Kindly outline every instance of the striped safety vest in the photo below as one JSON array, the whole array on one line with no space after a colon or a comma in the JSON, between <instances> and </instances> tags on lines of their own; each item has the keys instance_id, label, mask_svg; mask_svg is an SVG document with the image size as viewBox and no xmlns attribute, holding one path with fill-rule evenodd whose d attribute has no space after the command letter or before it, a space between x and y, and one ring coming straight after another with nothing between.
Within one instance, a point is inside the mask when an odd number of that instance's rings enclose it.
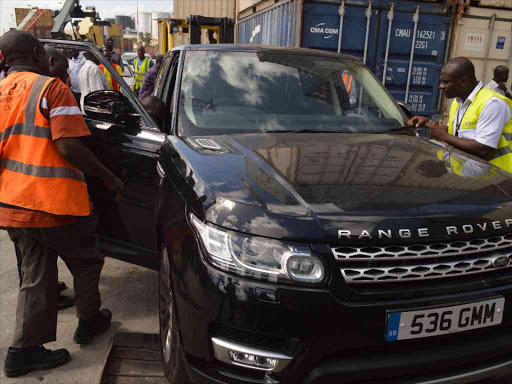
<instances>
[{"instance_id":1,"label":"striped safety vest","mask_svg":"<svg viewBox=\"0 0 512 384\"><path fill-rule=\"evenodd\" d=\"M0 203L28 209L46 212L57 215L88 216L91 212L86 182L83 174L64 159L53 143L48 119L41 113L40 107L45 91L54 79L29 72L14 72L0 82Z\"/></svg>"},{"instance_id":2,"label":"striped safety vest","mask_svg":"<svg viewBox=\"0 0 512 384\"><path fill-rule=\"evenodd\" d=\"M350 95L351 87L352 89L353 76L347 73L342 76L342 78L348 95L349 93ZM348 81L348 85L347 83Z\"/></svg>"},{"instance_id":3,"label":"striped safety vest","mask_svg":"<svg viewBox=\"0 0 512 384\"><path fill-rule=\"evenodd\" d=\"M512 117L512 100L509 99L487 88L482 88L477 94L467 109L460 124L460 129L465 130L476 129L478 119L482 111L487 103L492 97L496 97L506 102L510 108ZM512 119L508 121L503 129L501 137L496 150L490 158L486 160L500 168L504 169L505 171L512 172ZM459 107L459 103L454 99L450 109L448 130L451 135L455 135L455 121Z\"/></svg>"},{"instance_id":4,"label":"striped safety vest","mask_svg":"<svg viewBox=\"0 0 512 384\"><path fill-rule=\"evenodd\" d=\"M109 86L112 91L120 91L120 87L119 84L112 75L103 65L98 66L107 79L107 82ZM121 77L123 73L119 65L118 65L114 63L111 64Z\"/></svg>"},{"instance_id":5,"label":"striped safety vest","mask_svg":"<svg viewBox=\"0 0 512 384\"><path fill-rule=\"evenodd\" d=\"M139 58L134 59L135 78L136 82L135 83L135 90L137 91L141 89L143 84L144 79L146 75L146 74L150 68L150 65L151 59L147 57L146 56L141 65L139 65Z\"/></svg>"}]
</instances>

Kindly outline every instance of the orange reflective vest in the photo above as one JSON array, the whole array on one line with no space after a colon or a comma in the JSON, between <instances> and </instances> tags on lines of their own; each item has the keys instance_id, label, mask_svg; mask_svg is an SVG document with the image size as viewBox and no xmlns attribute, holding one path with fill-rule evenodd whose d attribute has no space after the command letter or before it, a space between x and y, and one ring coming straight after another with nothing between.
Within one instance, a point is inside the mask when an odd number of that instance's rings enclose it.
<instances>
[{"instance_id":1,"label":"orange reflective vest","mask_svg":"<svg viewBox=\"0 0 512 384\"><path fill-rule=\"evenodd\" d=\"M347 93L349 94L351 89L353 78L353 76L346 73L342 77L342 79L345 85ZM347 83L348 80L348 85Z\"/></svg>"},{"instance_id":2,"label":"orange reflective vest","mask_svg":"<svg viewBox=\"0 0 512 384\"><path fill-rule=\"evenodd\" d=\"M120 90L119 83L115 80L111 74L103 65L98 66L105 76L107 80L109 86L111 90L115 91L119 91ZM123 72L120 67L120 66L114 63L111 64L118 73L122 76Z\"/></svg>"},{"instance_id":3,"label":"orange reflective vest","mask_svg":"<svg viewBox=\"0 0 512 384\"><path fill-rule=\"evenodd\" d=\"M46 212L57 215L87 216L91 213L88 192L84 174L67 162L57 149L52 139L49 120L40 112L41 101L45 91L54 79L29 72L14 72L0 82L0 203L28 209Z\"/></svg>"}]
</instances>

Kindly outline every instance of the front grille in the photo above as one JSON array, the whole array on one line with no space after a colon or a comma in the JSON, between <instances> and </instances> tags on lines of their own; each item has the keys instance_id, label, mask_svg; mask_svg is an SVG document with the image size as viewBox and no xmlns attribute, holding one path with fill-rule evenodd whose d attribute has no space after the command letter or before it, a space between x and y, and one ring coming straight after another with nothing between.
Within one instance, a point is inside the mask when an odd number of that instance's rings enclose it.
<instances>
[{"instance_id":1,"label":"front grille","mask_svg":"<svg viewBox=\"0 0 512 384\"><path fill-rule=\"evenodd\" d=\"M333 255L338 260L342 274L347 284L392 283L419 280L437 279L476 274L512 268L512 233L505 235L467 241L444 242L431 244L393 245L381 247L374 246L360 247L343 246L332 248Z\"/></svg>"}]
</instances>

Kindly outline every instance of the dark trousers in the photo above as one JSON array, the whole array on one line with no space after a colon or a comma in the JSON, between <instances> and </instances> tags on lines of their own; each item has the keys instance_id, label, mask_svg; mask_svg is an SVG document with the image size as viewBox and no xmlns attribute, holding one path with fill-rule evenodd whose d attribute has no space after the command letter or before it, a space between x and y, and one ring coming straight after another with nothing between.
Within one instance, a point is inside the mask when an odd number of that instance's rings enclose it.
<instances>
[{"instance_id":1,"label":"dark trousers","mask_svg":"<svg viewBox=\"0 0 512 384\"><path fill-rule=\"evenodd\" d=\"M102 255L98 252L95 232L96 228L96 220L93 215L85 218L81 218L74 224L59 227L41 228L8 228L8 234L21 254L21 267L22 283L19 291L16 316L16 327L12 343L13 347L21 348L56 341L57 311L57 254L63 259L74 277L75 303L78 317L87 320L97 314L101 304L101 300L98 286L101 271L104 263Z\"/></svg>"}]
</instances>

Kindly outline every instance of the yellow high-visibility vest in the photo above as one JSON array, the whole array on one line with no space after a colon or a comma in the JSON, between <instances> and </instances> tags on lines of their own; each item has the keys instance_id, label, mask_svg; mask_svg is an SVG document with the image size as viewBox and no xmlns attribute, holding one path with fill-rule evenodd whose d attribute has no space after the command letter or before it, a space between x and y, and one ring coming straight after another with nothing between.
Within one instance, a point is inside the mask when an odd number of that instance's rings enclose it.
<instances>
[{"instance_id":1,"label":"yellow high-visibility vest","mask_svg":"<svg viewBox=\"0 0 512 384\"><path fill-rule=\"evenodd\" d=\"M476 95L474 100L468 107L462 119L459 129L464 130L476 129L478 119L482 111L487 103L492 97L496 97L506 102L510 109L512 114L512 100L509 99L487 88L482 88ZM510 119L503 129L501 137L496 150L488 161L493 164L507 171L512 173L512 119ZM455 121L459 105L458 101L454 100L450 109L448 129L450 135L455 135Z\"/></svg>"},{"instance_id":2,"label":"yellow high-visibility vest","mask_svg":"<svg viewBox=\"0 0 512 384\"><path fill-rule=\"evenodd\" d=\"M135 72L135 90L140 90L142 87L143 82L145 77L147 73L150 68L150 65L151 59L147 57L146 56L141 65L139 65L139 58L137 58L136 57L134 66Z\"/></svg>"}]
</instances>

